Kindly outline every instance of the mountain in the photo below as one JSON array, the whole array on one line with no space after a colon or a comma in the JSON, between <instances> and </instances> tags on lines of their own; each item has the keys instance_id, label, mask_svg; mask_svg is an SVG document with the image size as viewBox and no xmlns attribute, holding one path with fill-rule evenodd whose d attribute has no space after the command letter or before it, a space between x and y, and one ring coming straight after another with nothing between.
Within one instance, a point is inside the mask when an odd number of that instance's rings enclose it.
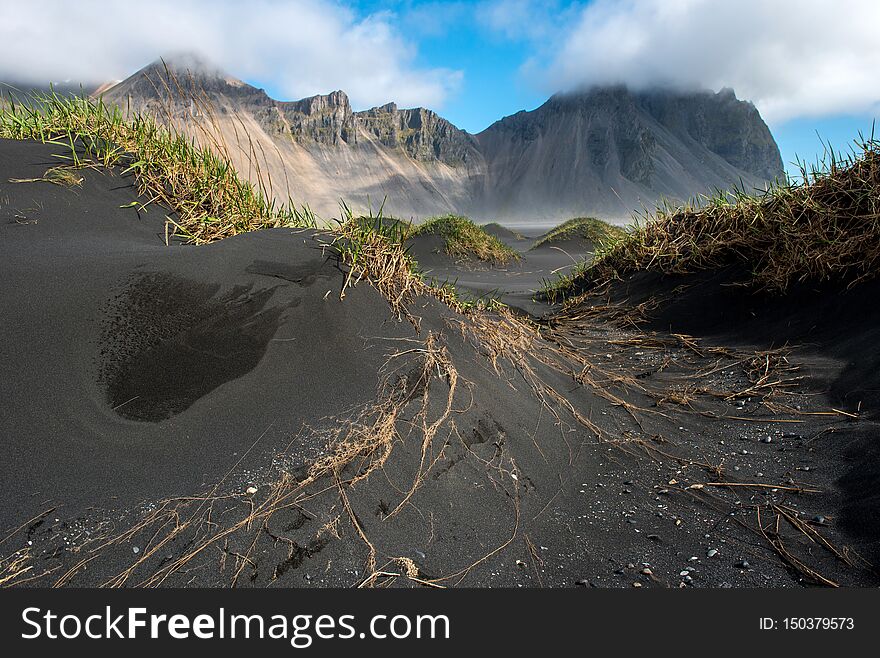
<instances>
[{"instance_id":1,"label":"mountain","mask_svg":"<svg viewBox=\"0 0 880 658\"><path fill-rule=\"evenodd\" d=\"M473 136L426 108L400 109L393 103L354 112L344 91L287 102L271 99L266 92L232 77L191 54L154 63L102 92L105 100L131 111L151 113L200 139L224 143L233 162L245 174L271 184L274 195L307 203L321 216L333 216L341 199L357 208L376 207L386 198L386 212L399 216L420 218L448 212L464 213L481 220L552 221L585 214L624 219L635 209L655 204L662 196L677 201L731 186L762 187L784 171L777 146L753 104L738 100L730 89L717 93L658 90L635 93L623 87L605 87L554 96L538 109L509 116Z\"/></svg>"},{"instance_id":2,"label":"mountain","mask_svg":"<svg viewBox=\"0 0 880 658\"><path fill-rule=\"evenodd\" d=\"M103 92L104 100L134 112L147 112L206 141L222 140L239 171L253 179L260 176L282 200L290 196L298 203L306 202L323 217L335 216L340 199L357 208L378 207L387 196L386 210L400 216L427 216L464 208L471 196L473 181L484 178L485 166L475 138L427 109L399 109L393 103L354 113L345 92L339 91L291 102L275 101L263 91L230 76L192 55L154 63Z\"/></svg>"},{"instance_id":3,"label":"mountain","mask_svg":"<svg viewBox=\"0 0 880 658\"><path fill-rule=\"evenodd\" d=\"M759 189L784 173L778 147L754 105L738 100L732 90L726 89L718 93L653 90L635 93L619 85L554 96L538 109L505 117L476 136L487 165L488 184L483 204L503 217L511 212L544 220L588 214L615 217L631 209L654 205L660 197L681 201L715 189L726 190L737 184Z\"/></svg>"}]
</instances>

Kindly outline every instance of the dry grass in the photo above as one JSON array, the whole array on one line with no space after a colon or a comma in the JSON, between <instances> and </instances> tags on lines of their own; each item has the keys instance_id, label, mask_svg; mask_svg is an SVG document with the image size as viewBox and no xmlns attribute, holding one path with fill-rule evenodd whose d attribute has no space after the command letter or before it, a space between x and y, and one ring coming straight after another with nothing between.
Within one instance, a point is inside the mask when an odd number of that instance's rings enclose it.
<instances>
[{"instance_id":1,"label":"dry grass","mask_svg":"<svg viewBox=\"0 0 880 658\"><path fill-rule=\"evenodd\" d=\"M347 289L365 279L370 281L388 301L397 316L406 315L406 303L416 294L423 293L427 287L415 273L415 263L401 246L407 232L406 226L396 222L386 222L380 211L376 216L355 217L343 203L342 218L333 233L333 239L329 246L337 253L342 263L349 268L340 295L344 299Z\"/></svg>"},{"instance_id":2,"label":"dry grass","mask_svg":"<svg viewBox=\"0 0 880 658\"><path fill-rule=\"evenodd\" d=\"M520 260L521 256L515 251L465 217L454 215L446 215L429 219L422 224L414 226L407 237L411 238L423 235L436 235L444 239L445 253L454 258L466 260L474 259L499 265L504 265Z\"/></svg>"},{"instance_id":3,"label":"dry grass","mask_svg":"<svg viewBox=\"0 0 880 658\"><path fill-rule=\"evenodd\" d=\"M313 226L316 220L307 207L276 203L266 184L253 185L239 176L231 163L226 145L216 142L203 146L172 127L161 125L156 119L146 116L125 117L119 108L106 106L101 100L49 94L33 96L27 105L11 101L0 103L0 137L11 139L31 139L65 146L69 151L64 169L51 170L43 180L69 185L76 170L85 167L121 167L125 174L133 174L140 194L151 203L159 203L173 212L168 218L175 234L198 245L256 229L292 226Z\"/></svg>"},{"instance_id":4,"label":"dry grass","mask_svg":"<svg viewBox=\"0 0 880 658\"><path fill-rule=\"evenodd\" d=\"M29 564L30 560L30 552L26 549L17 552L7 557L0 558L0 587L9 587L20 583L32 569L32 565Z\"/></svg>"},{"instance_id":5,"label":"dry grass","mask_svg":"<svg viewBox=\"0 0 880 658\"><path fill-rule=\"evenodd\" d=\"M268 541L272 544L287 543L289 561L302 547L292 540L272 533L269 524L274 516L287 510L303 510L302 504L312 498L334 490L339 497L341 511L369 550L362 585L371 583L388 571L378 565L378 552L359 521L350 500L359 484L385 466L395 446L415 435L421 443L421 459L395 508L385 518L391 517L408 502L439 458L432 447L439 430L449 422L458 388L458 374L445 350L431 334L418 347L392 354L375 403L366 405L351 417L337 421L326 432L326 455L312 463L302 480L283 472L258 499L248 494L220 493L225 477L205 495L169 499L157 505L134 525L84 550L81 559L54 581L56 588L71 584L91 563L139 538L148 540L135 559L101 583L108 587L163 585L169 578L185 573L195 559L220 551L220 569L235 587L248 569L256 571L255 552ZM389 560L403 567L401 575L420 583L418 568L408 557L393 557ZM339 516L317 531L316 542L328 536L339 537ZM174 559L162 559L181 540L184 550L174 552ZM432 392L440 388L442 403L432 405ZM414 413L404 421L401 414L414 406Z\"/></svg>"},{"instance_id":6,"label":"dry grass","mask_svg":"<svg viewBox=\"0 0 880 658\"><path fill-rule=\"evenodd\" d=\"M376 215L357 216L343 203L341 207L341 219L337 221L337 226L332 232L332 241L328 244L338 255L340 260L348 269L341 294L342 299L348 287L356 285L363 280L370 281L387 300L398 317L406 317L418 330L419 320L407 310L408 302L419 296L428 296L436 298L457 312L466 313L475 309L500 309L503 305L490 297L473 298L462 294L451 284L427 283L418 272L418 265L402 244L411 234L411 225L383 217L381 207Z\"/></svg>"},{"instance_id":7,"label":"dry grass","mask_svg":"<svg viewBox=\"0 0 880 658\"><path fill-rule=\"evenodd\" d=\"M880 261L880 143L872 138L860 143L850 157L831 153L827 162L808 171L804 167L801 183L777 186L757 197L742 192L722 195L705 201L704 205L660 210L624 239L599 254L591 266L582 268L574 277L560 282L547 292L555 300L573 296L634 272L647 270L665 273L685 273L739 264L751 270L751 284L780 292L795 282L837 280L853 284L875 275Z\"/></svg>"},{"instance_id":8,"label":"dry grass","mask_svg":"<svg viewBox=\"0 0 880 658\"><path fill-rule=\"evenodd\" d=\"M45 182L64 187L78 187L82 185L84 178L78 174L78 168L63 165L59 165L48 169L43 177L37 178L14 178L9 180L10 183L24 183Z\"/></svg>"}]
</instances>

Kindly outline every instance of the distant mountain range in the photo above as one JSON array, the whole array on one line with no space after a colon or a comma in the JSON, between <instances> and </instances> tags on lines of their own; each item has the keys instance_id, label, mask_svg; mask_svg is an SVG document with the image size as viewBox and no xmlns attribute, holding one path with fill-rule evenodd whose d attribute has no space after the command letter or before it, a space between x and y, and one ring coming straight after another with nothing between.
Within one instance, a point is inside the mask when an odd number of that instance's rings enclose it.
<instances>
[{"instance_id":1,"label":"distant mountain range","mask_svg":"<svg viewBox=\"0 0 880 658\"><path fill-rule=\"evenodd\" d=\"M660 90L634 92L618 85L553 96L539 108L505 117L474 136L426 108L400 109L393 103L355 113L345 93L339 91L285 103L191 55L151 64L125 80L99 90L105 100L132 111L146 111L203 137L206 125L230 145L230 155L244 175L257 176L255 161L264 180L270 179L276 196L307 203L322 216L335 215L340 198L356 208L376 207L386 198L385 212L401 217L421 218L447 212L463 213L484 221L554 221L582 214L626 220L633 210L654 206L660 199L681 200L737 186L760 188L784 173L778 147L755 107L726 89L718 93Z\"/></svg>"}]
</instances>

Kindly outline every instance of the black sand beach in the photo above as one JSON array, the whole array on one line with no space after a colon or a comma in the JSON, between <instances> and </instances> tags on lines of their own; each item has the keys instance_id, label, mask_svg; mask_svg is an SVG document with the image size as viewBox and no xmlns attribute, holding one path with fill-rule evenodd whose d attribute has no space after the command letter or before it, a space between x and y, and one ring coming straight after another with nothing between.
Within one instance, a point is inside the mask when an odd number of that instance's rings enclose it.
<instances>
[{"instance_id":1,"label":"black sand beach","mask_svg":"<svg viewBox=\"0 0 880 658\"><path fill-rule=\"evenodd\" d=\"M164 210L152 204L140 210L128 178L85 170L81 187L7 181L43 176L58 148L29 142L1 141L0 151L0 259L2 266L2 481L5 493L0 511L0 555L24 550L33 568L20 585L404 586L765 587L879 584L870 562L877 558L874 374L855 329L871 315L836 324L828 318L840 302L797 307L800 317L771 302L758 307L730 299L724 286L704 288L705 298L663 294L651 327L593 318L589 308L528 324L507 315L461 315L431 296L415 296L401 317L368 281L342 292L345 272L320 232L280 229L256 232L197 247L165 243ZM428 263L429 248L418 263L475 291L497 289L535 316L554 310L528 300L548 268L532 254L514 268L473 270L439 259ZM655 294L626 281L605 300L629 308ZM788 353L768 351L799 340L813 343ZM874 287L865 287L861 305L873 309ZM680 290L667 282L651 282L649 290ZM724 309L748 319L734 325Z\"/></svg>"}]
</instances>

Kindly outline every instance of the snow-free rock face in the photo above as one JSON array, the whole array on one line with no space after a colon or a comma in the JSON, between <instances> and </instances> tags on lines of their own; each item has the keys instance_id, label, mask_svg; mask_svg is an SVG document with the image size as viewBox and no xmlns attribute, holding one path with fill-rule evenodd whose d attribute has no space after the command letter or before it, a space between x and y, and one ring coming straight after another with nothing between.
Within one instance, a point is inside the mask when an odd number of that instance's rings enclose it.
<instances>
[{"instance_id":1,"label":"snow-free rock face","mask_svg":"<svg viewBox=\"0 0 880 658\"><path fill-rule=\"evenodd\" d=\"M723 190L742 184L748 187L762 187L784 172L776 143L753 105L736 99L732 92L679 92L657 90L635 93L623 87L603 87L577 93L556 95L536 110L503 118L476 136L488 166L485 206L497 209L502 214L516 210L539 219L590 214L611 217L623 216L630 210L655 204L660 197L679 201L717 189Z\"/></svg>"},{"instance_id":2,"label":"snow-free rock face","mask_svg":"<svg viewBox=\"0 0 880 658\"><path fill-rule=\"evenodd\" d=\"M192 123L210 124L212 134L220 136L240 171L272 179L274 194L308 204L322 216L333 216L341 198L355 208L376 207L385 200L385 212L416 219L447 212L465 213L482 220L521 221L552 221L585 214L626 220L634 210L652 206L661 198L680 200L739 185L762 187L784 172L776 143L754 106L736 98L733 92L630 91L623 87L605 87L554 96L541 107L504 118L477 135L471 135L426 108L400 109L394 103L355 112L343 90L289 102L273 100L263 91L230 76L194 56L185 56L155 63L103 92L105 99L131 111L145 111L199 135Z\"/></svg>"}]
</instances>

